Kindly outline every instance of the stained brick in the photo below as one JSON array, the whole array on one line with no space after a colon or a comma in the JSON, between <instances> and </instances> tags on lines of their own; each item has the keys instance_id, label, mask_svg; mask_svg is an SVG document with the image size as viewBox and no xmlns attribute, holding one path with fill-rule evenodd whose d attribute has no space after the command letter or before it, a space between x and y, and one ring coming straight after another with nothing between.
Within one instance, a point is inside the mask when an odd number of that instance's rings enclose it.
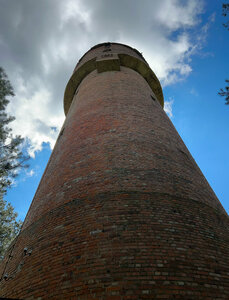
<instances>
[{"instance_id":1,"label":"stained brick","mask_svg":"<svg viewBox=\"0 0 229 300\"><path fill-rule=\"evenodd\" d=\"M54 149L25 221L22 232L10 247L0 267L1 274L8 274L7 280L2 277L0 284L0 296L27 299L99 299L103 300L148 299L229 299L229 218L164 111L147 80L135 69L120 65L120 71L110 71L99 73L94 69L83 78L78 87L60 135ZM120 55L127 55L145 63L143 57L132 48L118 44L111 44L109 53ZM92 49L83 57L75 68L75 72L79 72L84 65L93 58L103 55L104 44ZM31 255L24 255L24 247L32 250Z\"/></svg>"}]
</instances>

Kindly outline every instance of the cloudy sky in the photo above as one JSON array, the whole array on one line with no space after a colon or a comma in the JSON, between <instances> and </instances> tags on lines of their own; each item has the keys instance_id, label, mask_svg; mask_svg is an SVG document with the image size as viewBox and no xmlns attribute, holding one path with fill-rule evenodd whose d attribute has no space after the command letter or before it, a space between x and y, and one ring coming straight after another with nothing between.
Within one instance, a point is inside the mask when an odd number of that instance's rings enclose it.
<instances>
[{"instance_id":1,"label":"cloudy sky","mask_svg":"<svg viewBox=\"0 0 229 300\"><path fill-rule=\"evenodd\" d=\"M221 24L225 21L221 15L221 1L198 0L77 0L0 0L0 64L5 70L14 88L16 96L11 100L8 111L17 118L12 124L13 132L25 137L25 150L31 155L30 168L21 172L14 185L9 191L6 199L12 203L22 220L30 204L64 119L63 106L63 97L65 86L78 60L89 48L101 42L111 41L124 43L140 50L162 83L166 102L165 109L195 159L225 208L229 213L229 193L227 188L229 164L228 159L229 133L229 107L224 105L224 100L217 95L218 90L225 86L224 81L228 77L229 65L228 59L229 33Z\"/></svg>"}]
</instances>

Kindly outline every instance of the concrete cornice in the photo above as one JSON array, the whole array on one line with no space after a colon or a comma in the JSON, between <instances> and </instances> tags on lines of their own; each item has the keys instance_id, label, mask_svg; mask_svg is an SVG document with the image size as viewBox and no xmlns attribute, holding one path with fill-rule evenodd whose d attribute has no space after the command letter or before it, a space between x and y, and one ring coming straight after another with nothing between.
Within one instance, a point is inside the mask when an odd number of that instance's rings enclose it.
<instances>
[{"instance_id":1,"label":"concrete cornice","mask_svg":"<svg viewBox=\"0 0 229 300\"><path fill-rule=\"evenodd\" d=\"M148 65L142 61L132 56L125 54L119 54L111 53L100 57L94 58L90 60L85 63L74 72L69 81L66 87L64 97L64 107L65 115L67 115L69 109L74 96L76 90L81 82L88 74L97 69L98 73L109 71L119 71L121 66L130 68L134 70L140 74L146 80L163 108L164 102L162 89L159 81L154 73Z\"/></svg>"}]
</instances>

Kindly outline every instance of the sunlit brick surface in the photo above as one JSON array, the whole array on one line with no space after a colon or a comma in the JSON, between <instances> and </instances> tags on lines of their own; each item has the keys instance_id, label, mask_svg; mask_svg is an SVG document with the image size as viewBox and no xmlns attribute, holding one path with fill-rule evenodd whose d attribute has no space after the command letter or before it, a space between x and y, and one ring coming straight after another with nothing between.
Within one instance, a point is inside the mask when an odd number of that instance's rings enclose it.
<instances>
[{"instance_id":1,"label":"sunlit brick surface","mask_svg":"<svg viewBox=\"0 0 229 300\"><path fill-rule=\"evenodd\" d=\"M112 71L99 73L95 70L85 77L78 88L52 155L26 218L22 231L9 250L1 266L1 274L7 274L8 278L2 278L0 285L0 295L6 297L18 297L24 299L104 299L113 300L138 299L229 299L229 254L228 217L217 198L196 164L144 78L134 70L121 66L120 71ZM119 44L113 44L109 53L125 53L143 59L136 51ZM86 53L77 67L82 66L86 61L103 53L106 46L102 45Z\"/></svg>"}]
</instances>

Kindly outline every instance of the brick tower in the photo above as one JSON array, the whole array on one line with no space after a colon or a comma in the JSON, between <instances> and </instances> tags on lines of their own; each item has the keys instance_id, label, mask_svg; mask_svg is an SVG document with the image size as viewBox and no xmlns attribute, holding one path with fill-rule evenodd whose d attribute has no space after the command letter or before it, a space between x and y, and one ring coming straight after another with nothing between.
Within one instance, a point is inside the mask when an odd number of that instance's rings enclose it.
<instances>
[{"instance_id":1,"label":"brick tower","mask_svg":"<svg viewBox=\"0 0 229 300\"><path fill-rule=\"evenodd\" d=\"M163 110L163 95L159 81L142 56L137 50L125 45L114 43L104 43L93 47L80 59L66 88L64 99L66 119L20 233L10 247L1 266L0 297L26 299L101 299L114 300L139 299L229 299L229 253L228 216L198 167L169 119Z\"/></svg>"}]
</instances>

